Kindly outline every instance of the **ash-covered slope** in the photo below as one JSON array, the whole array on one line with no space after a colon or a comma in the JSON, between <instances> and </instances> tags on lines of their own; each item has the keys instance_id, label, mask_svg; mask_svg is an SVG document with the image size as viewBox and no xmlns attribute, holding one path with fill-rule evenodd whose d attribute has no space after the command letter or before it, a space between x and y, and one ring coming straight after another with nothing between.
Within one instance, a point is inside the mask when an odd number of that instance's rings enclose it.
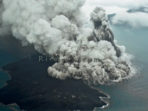
<instances>
[{"instance_id":1,"label":"ash-covered slope","mask_svg":"<svg viewBox=\"0 0 148 111\"><path fill-rule=\"evenodd\" d=\"M11 77L11 81L8 81L8 85L1 89L0 90L0 102L7 104L15 103L19 105L21 109L24 109L28 111L50 111L52 110L61 111L73 110L77 109L88 110L93 110L95 106L96 107L100 107L104 105L106 105L107 104L98 97L108 97L97 89L93 89L88 86L85 84L80 80L69 79L63 80L56 79L48 76L47 71L46 71L48 66L53 65L54 61L47 62L43 61L39 62L39 55L38 55L28 58L26 58L15 63L12 63L7 65L3 67L3 70L9 73Z\"/></svg>"}]
</instances>

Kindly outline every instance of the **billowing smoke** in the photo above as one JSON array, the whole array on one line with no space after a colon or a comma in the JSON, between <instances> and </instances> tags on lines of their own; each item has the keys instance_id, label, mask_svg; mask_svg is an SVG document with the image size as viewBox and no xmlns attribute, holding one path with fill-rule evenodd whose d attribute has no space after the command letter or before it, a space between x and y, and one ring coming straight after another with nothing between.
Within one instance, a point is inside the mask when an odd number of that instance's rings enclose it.
<instances>
[{"instance_id":1,"label":"billowing smoke","mask_svg":"<svg viewBox=\"0 0 148 111\"><path fill-rule=\"evenodd\" d=\"M31 43L37 51L58 57L58 62L48 68L49 75L60 79L72 78L79 79L96 84L103 84L113 82L118 82L124 79L131 77L134 71L131 65L130 58L132 57L125 53L125 48L122 46L118 46L114 41L114 37L112 32L109 27L107 18L103 9L99 8L95 8L91 14L89 21L82 12L81 8L85 2L85 0L3 0L2 3L3 8L2 9L1 17L2 23L1 21L2 26L9 26L9 29L15 38L19 39L25 47Z\"/></svg>"}]
</instances>

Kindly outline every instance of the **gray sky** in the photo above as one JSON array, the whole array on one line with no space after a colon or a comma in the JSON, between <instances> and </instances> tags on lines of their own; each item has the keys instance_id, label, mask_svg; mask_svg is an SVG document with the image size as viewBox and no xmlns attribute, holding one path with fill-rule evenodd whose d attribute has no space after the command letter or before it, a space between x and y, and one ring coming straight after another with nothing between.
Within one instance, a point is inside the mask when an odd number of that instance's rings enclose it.
<instances>
[{"instance_id":1,"label":"gray sky","mask_svg":"<svg viewBox=\"0 0 148 111\"><path fill-rule=\"evenodd\" d=\"M113 24L124 24L125 22L131 26L135 28L142 27L148 27L148 13L140 12L132 13L128 13L127 10L132 9L138 8L140 7L144 7L148 6L148 0L86 0L86 2L83 8L82 9L87 15L97 6L99 6L105 9L107 14L110 14L115 13L116 15L112 20ZM144 9L148 11L148 7L147 9Z\"/></svg>"}]
</instances>

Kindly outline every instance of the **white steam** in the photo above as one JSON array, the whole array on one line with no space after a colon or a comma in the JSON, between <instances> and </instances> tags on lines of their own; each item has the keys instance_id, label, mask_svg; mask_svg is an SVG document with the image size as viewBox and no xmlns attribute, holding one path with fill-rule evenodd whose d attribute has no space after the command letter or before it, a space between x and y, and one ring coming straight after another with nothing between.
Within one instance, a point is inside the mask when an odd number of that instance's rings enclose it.
<instances>
[{"instance_id":1,"label":"white steam","mask_svg":"<svg viewBox=\"0 0 148 111\"><path fill-rule=\"evenodd\" d=\"M114 38L112 33L108 25L108 21L104 10L100 8L96 8L91 14L90 19L86 18L83 14L80 7L84 4L85 0L3 0L3 6L1 16L2 26L8 26L12 33L14 37L20 40L23 45L33 44L34 48L38 51L42 53L50 54L54 55L58 55L58 62L48 68L49 75L60 79L65 79L68 77L77 79L81 79L95 84L104 84L110 82L117 82L130 77L134 71L131 65L130 61L131 57L125 53L124 47L118 46L114 43Z\"/></svg>"},{"instance_id":2,"label":"white steam","mask_svg":"<svg viewBox=\"0 0 148 111\"><path fill-rule=\"evenodd\" d=\"M147 23L148 17L148 13L141 12L129 13L128 12L123 10L124 11L120 11L118 14L117 12L115 17L113 17L112 22L114 24L118 24L122 25L123 24L127 24L135 28L142 27L148 27L148 21Z\"/></svg>"},{"instance_id":3,"label":"white steam","mask_svg":"<svg viewBox=\"0 0 148 111\"><path fill-rule=\"evenodd\" d=\"M98 6L102 7L107 11L105 12L109 15L110 14L115 14L110 20L113 24L122 25L126 24L127 25L133 28L147 28L148 26L148 20L147 22L148 16L148 12L147 14L148 6L147 8L148 4L148 0L86 0L86 2L84 6L83 7L84 13L88 14L92 11L89 11L94 9L94 7ZM127 11L132 9L133 10L137 9L137 12L131 13L130 13Z\"/></svg>"}]
</instances>

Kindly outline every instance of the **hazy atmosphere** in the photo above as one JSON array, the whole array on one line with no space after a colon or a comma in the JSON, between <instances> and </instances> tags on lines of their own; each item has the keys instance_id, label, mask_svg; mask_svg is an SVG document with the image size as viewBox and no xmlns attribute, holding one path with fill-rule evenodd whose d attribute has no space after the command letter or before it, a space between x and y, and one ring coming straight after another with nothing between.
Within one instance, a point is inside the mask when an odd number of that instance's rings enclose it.
<instances>
[{"instance_id":1,"label":"hazy atmosphere","mask_svg":"<svg viewBox=\"0 0 148 111\"><path fill-rule=\"evenodd\" d=\"M116 0L44 0L0 0L0 64L1 68L0 75L0 84L1 88L0 93L0 111L19 111L23 109L29 111L49 111L51 110L62 111L76 110L91 111L147 111L148 98L147 69L148 62L147 58L148 54L147 50L148 22L148 1L144 0L126 0L122 1ZM32 102L32 105L28 106L29 102ZM81 96L85 90L86 94ZM99 99L94 99L97 95ZM5 97L11 97L8 99ZM79 100L80 104L77 104Z\"/></svg>"}]
</instances>

